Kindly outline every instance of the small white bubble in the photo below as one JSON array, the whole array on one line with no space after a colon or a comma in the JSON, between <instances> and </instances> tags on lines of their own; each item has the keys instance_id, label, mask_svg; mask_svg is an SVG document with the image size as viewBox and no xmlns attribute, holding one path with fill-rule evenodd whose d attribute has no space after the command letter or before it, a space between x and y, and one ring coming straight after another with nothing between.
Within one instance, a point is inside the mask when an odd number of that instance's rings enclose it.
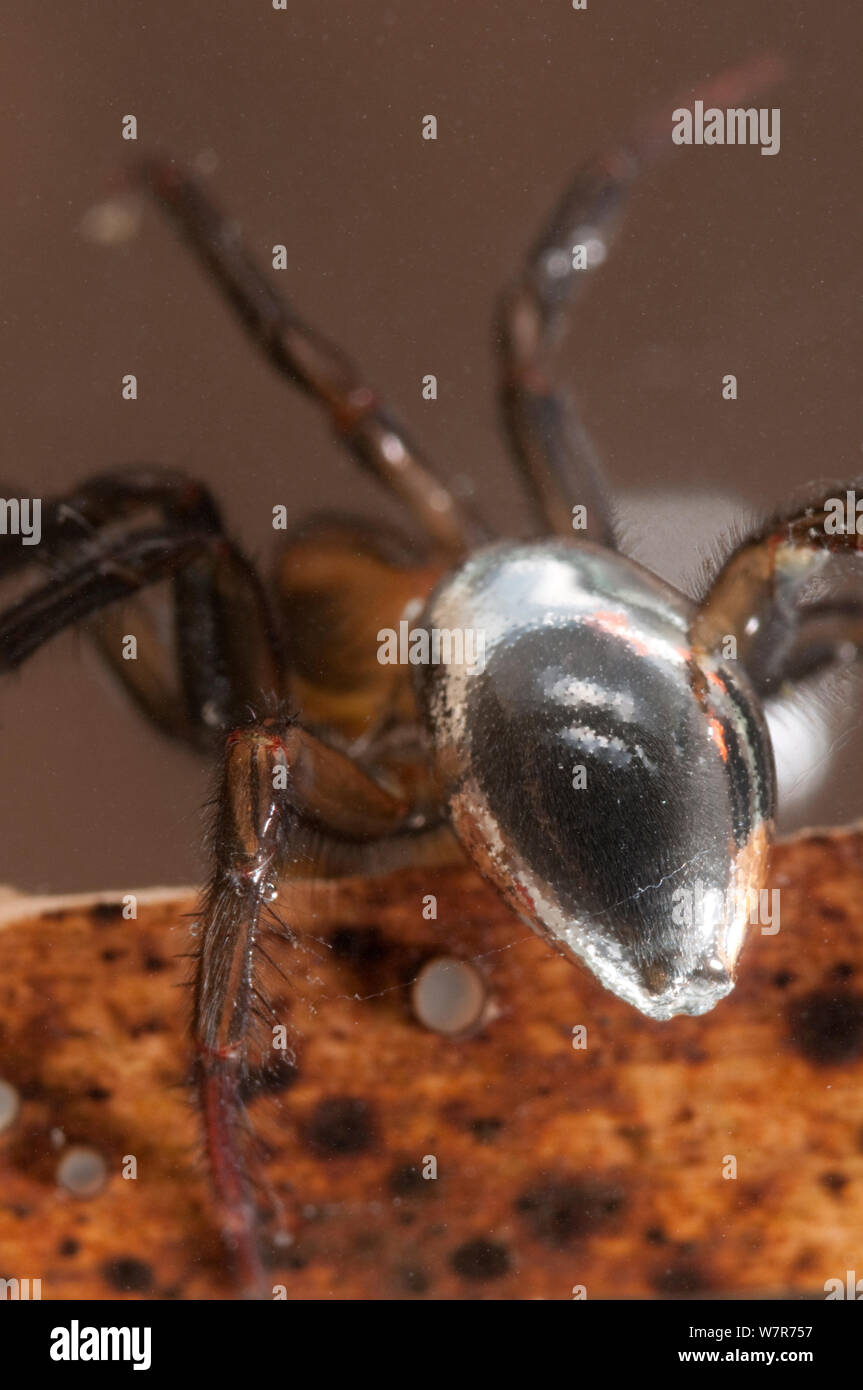
<instances>
[{"instance_id":1,"label":"small white bubble","mask_svg":"<svg viewBox=\"0 0 863 1390\"><path fill-rule=\"evenodd\" d=\"M431 1030L451 1035L462 1033L478 1023L483 1013L486 1000L485 983L477 970L470 963L451 957L440 957L429 962L423 967L412 988L412 1006L418 1021Z\"/></svg>"},{"instance_id":2,"label":"small white bubble","mask_svg":"<svg viewBox=\"0 0 863 1390\"><path fill-rule=\"evenodd\" d=\"M8 1082L0 1080L0 1133L10 1127L14 1121L19 1111L19 1096L17 1090Z\"/></svg>"},{"instance_id":3,"label":"small white bubble","mask_svg":"<svg viewBox=\"0 0 863 1390\"><path fill-rule=\"evenodd\" d=\"M77 1197L87 1197L94 1196L104 1188L107 1177L107 1165L102 1155L95 1150L82 1146L72 1146L58 1165L56 1177L58 1184Z\"/></svg>"}]
</instances>

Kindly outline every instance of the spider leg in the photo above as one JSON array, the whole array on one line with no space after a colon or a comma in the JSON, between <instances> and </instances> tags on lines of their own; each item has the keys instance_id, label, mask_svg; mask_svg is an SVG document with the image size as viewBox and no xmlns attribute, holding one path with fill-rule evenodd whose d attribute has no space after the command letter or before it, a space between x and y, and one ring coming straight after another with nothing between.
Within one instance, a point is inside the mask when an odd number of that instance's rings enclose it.
<instances>
[{"instance_id":1,"label":"spider leg","mask_svg":"<svg viewBox=\"0 0 863 1390\"><path fill-rule=\"evenodd\" d=\"M276 290L239 238L235 224L222 213L192 176L165 162L153 160L143 162L139 175L160 206L168 212L188 245L223 292L253 340L279 372L325 408L337 432L357 460L408 507L435 548L456 557L487 534L466 504L457 501L399 424L362 379L349 356L304 322Z\"/></svg>"},{"instance_id":2,"label":"spider leg","mask_svg":"<svg viewBox=\"0 0 863 1390\"><path fill-rule=\"evenodd\" d=\"M41 552L55 553L64 546L73 546L92 537L95 531L108 523L121 520L147 507L157 510L161 519L184 529L218 534L222 532L221 516L214 498L203 484L183 472L155 465L141 464L112 470L90 476L68 494L44 501L41 510ZM5 576L40 558L39 553L14 543L14 538L3 535L0 539L0 576Z\"/></svg>"},{"instance_id":3,"label":"spider leg","mask_svg":"<svg viewBox=\"0 0 863 1390\"><path fill-rule=\"evenodd\" d=\"M144 712L166 731L199 747L211 746L215 732L235 724L248 704L281 689L280 664L263 589L250 563L223 534L218 512L205 490L182 475L148 468L119 471L89 480L67 497L45 503L41 546L24 550L13 537L0 537L0 575L8 577L29 563L49 570L51 577L21 595L0 612L0 673L13 670L46 641L69 626L93 617L89 634ZM163 639L151 615L139 603L131 613L128 601L153 584L171 581L174 603L175 672ZM132 630L140 648L135 660L123 659L123 637ZM130 528L126 523L156 509L162 525Z\"/></svg>"},{"instance_id":4,"label":"spider leg","mask_svg":"<svg viewBox=\"0 0 863 1390\"><path fill-rule=\"evenodd\" d=\"M498 311L499 391L507 433L541 527L568 539L586 539L613 547L615 536L598 455L567 391L553 382L553 357L563 338L567 320L596 268L603 263L618 231L630 192L639 174L663 153L671 151L670 120L673 107L688 105L689 92L634 130L629 138L581 167L570 182L503 297ZM770 58L724 72L698 90L707 105L735 102L768 84L779 75L779 65ZM586 507L586 526L573 531L573 506Z\"/></svg>"},{"instance_id":5,"label":"spider leg","mask_svg":"<svg viewBox=\"0 0 863 1390\"><path fill-rule=\"evenodd\" d=\"M272 1051L255 1051L268 1010L261 977L271 959L260 939L268 934L290 936L271 906L284 876L381 872L415 858L423 839L434 849L449 834L443 825L378 784L347 755L327 746L284 715L242 724L244 706L261 707L262 694L276 690L277 653L266 647L270 624L253 570L217 527L217 519L199 497L192 519L179 517L176 488L170 488L162 526L128 527L143 502L152 507L165 480L153 489L138 475L112 475L83 486L71 504L49 504L40 552L25 558L40 570L40 582L0 612L0 672L11 671L58 632L167 579L174 585L185 722L172 730L213 736L214 729L201 702L215 701L215 728L229 729L214 838L215 870L202 903L193 1029L206 1148L223 1227L247 1289L259 1294L265 1285L258 1244L258 1218L246 1100ZM0 549L7 577L23 567L18 547L10 561L6 543ZM143 704L154 694L146 682L133 688Z\"/></svg>"},{"instance_id":6,"label":"spider leg","mask_svg":"<svg viewBox=\"0 0 863 1390\"><path fill-rule=\"evenodd\" d=\"M249 1296L267 1291L260 1249L244 1102L256 1044L263 1056L274 1044L267 1033L271 1015L255 1009L261 998L258 954L270 903L276 898L281 877L285 874L357 872L380 865L380 842L417 834L422 829L406 804L382 788L349 757L325 745L286 716L271 716L239 728L228 736L215 827L213 877L202 901L193 1028L206 1143L223 1232ZM255 1017L263 1019L264 1035L256 1042Z\"/></svg>"},{"instance_id":7,"label":"spider leg","mask_svg":"<svg viewBox=\"0 0 863 1390\"><path fill-rule=\"evenodd\" d=\"M690 635L694 646L717 652L733 637L733 649L762 699L780 696L798 682L863 653L863 535L857 533L854 517L850 526L845 525L848 492L854 497L854 483L822 483L813 499L785 512L741 542L727 559L702 600Z\"/></svg>"}]
</instances>

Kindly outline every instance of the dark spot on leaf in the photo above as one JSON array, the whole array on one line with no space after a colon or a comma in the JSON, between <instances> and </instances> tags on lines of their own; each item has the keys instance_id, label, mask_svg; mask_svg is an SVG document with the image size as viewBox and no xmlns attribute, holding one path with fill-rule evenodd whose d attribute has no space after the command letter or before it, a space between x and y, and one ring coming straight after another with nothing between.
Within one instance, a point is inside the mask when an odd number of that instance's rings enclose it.
<instances>
[{"instance_id":1,"label":"dark spot on leaf","mask_svg":"<svg viewBox=\"0 0 863 1390\"><path fill-rule=\"evenodd\" d=\"M419 1165L399 1165L391 1171L389 1178L389 1188L394 1196L404 1197L415 1196L434 1186L433 1181L424 1179Z\"/></svg>"},{"instance_id":2,"label":"dark spot on leaf","mask_svg":"<svg viewBox=\"0 0 863 1390\"><path fill-rule=\"evenodd\" d=\"M88 1088L85 1093L87 1098L93 1101L102 1102L111 1098L112 1092L98 1084Z\"/></svg>"},{"instance_id":3,"label":"dark spot on leaf","mask_svg":"<svg viewBox=\"0 0 863 1390\"><path fill-rule=\"evenodd\" d=\"M645 1231L645 1241L650 1244L657 1245L661 1245L667 1243L667 1237L662 1227L658 1226L652 1226Z\"/></svg>"},{"instance_id":4,"label":"dark spot on leaf","mask_svg":"<svg viewBox=\"0 0 863 1390\"><path fill-rule=\"evenodd\" d=\"M416 1294L422 1294L428 1291L431 1282L428 1273L419 1267L408 1266L398 1270L398 1279L402 1288L408 1292Z\"/></svg>"},{"instance_id":5,"label":"dark spot on leaf","mask_svg":"<svg viewBox=\"0 0 863 1390\"><path fill-rule=\"evenodd\" d=\"M472 1282L480 1282L501 1278L510 1271L510 1258L506 1247L498 1242L478 1238L465 1243L452 1253L450 1262L454 1270L462 1279Z\"/></svg>"},{"instance_id":6,"label":"dark spot on leaf","mask_svg":"<svg viewBox=\"0 0 863 1390\"><path fill-rule=\"evenodd\" d=\"M112 903L97 903L92 906L90 913L94 921L104 925L112 923L122 919L122 904Z\"/></svg>"},{"instance_id":7,"label":"dark spot on leaf","mask_svg":"<svg viewBox=\"0 0 863 1390\"><path fill-rule=\"evenodd\" d=\"M76 1239L70 1237L65 1239L58 1245L58 1253L61 1257L68 1258L74 1257L79 1251L80 1245Z\"/></svg>"},{"instance_id":8,"label":"dark spot on leaf","mask_svg":"<svg viewBox=\"0 0 863 1390\"><path fill-rule=\"evenodd\" d=\"M46 1096L46 1087L40 1078L33 1077L17 1083L20 1097L22 1101L27 1100L37 1100Z\"/></svg>"},{"instance_id":9,"label":"dark spot on leaf","mask_svg":"<svg viewBox=\"0 0 863 1390\"><path fill-rule=\"evenodd\" d=\"M775 986L780 989L786 989L796 978L793 972L786 970L780 970L774 976L773 981Z\"/></svg>"},{"instance_id":10,"label":"dark spot on leaf","mask_svg":"<svg viewBox=\"0 0 863 1390\"><path fill-rule=\"evenodd\" d=\"M669 1265L654 1272L651 1278L652 1287L658 1292L670 1296L678 1296L702 1292L710 1288L710 1283L702 1269L694 1263L684 1261L679 1263Z\"/></svg>"},{"instance_id":11,"label":"dark spot on leaf","mask_svg":"<svg viewBox=\"0 0 863 1390\"><path fill-rule=\"evenodd\" d=\"M278 1262L279 1266L298 1271L302 1270L308 1267L310 1263L310 1256L298 1247L294 1248L293 1247L281 1253Z\"/></svg>"},{"instance_id":12,"label":"dark spot on leaf","mask_svg":"<svg viewBox=\"0 0 863 1390\"><path fill-rule=\"evenodd\" d=\"M471 1120L468 1127L480 1143L489 1143L494 1141L504 1126L504 1121L497 1117L490 1116L486 1117L477 1117Z\"/></svg>"},{"instance_id":13,"label":"dark spot on leaf","mask_svg":"<svg viewBox=\"0 0 863 1390\"><path fill-rule=\"evenodd\" d=\"M107 948L101 952L101 959L106 962L112 962L122 958L126 954L123 950Z\"/></svg>"},{"instance_id":14,"label":"dark spot on leaf","mask_svg":"<svg viewBox=\"0 0 863 1390\"><path fill-rule=\"evenodd\" d=\"M523 1193L516 1203L516 1208L526 1219L533 1236L547 1245L559 1248L609 1225L624 1205L626 1193L618 1184L595 1178L574 1178L542 1179Z\"/></svg>"},{"instance_id":15,"label":"dark spot on leaf","mask_svg":"<svg viewBox=\"0 0 863 1390\"><path fill-rule=\"evenodd\" d=\"M838 991L821 990L812 992L795 1001L788 1012L792 1041L809 1062L819 1065L831 1065L854 1062L863 1056L863 995L850 990Z\"/></svg>"},{"instance_id":16,"label":"dark spot on leaf","mask_svg":"<svg viewBox=\"0 0 863 1390\"><path fill-rule=\"evenodd\" d=\"M243 1101L247 1103L255 1097L264 1094L276 1094L283 1093L295 1084L299 1077L299 1068L281 1053L266 1065L250 1074L242 1081L240 1089Z\"/></svg>"},{"instance_id":17,"label":"dark spot on leaf","mask_svg":"<svg viewBox=\"0 0 863 1390\"><path fill-rule=\"evenodd\" d=\"M134 1257L120 1257L106 1263L103 1267L104 1278L115 1290L122 1292L149 1292L153 1286L153 1273L149 1264Z\"/></svg>"},{"instance_id":18,"label":"dark spot on leaf","mask_svg":"<svg viewBox=\"0 0 863 1390\"><path fill-rule=\"evenodd\" d=\"M351 1097L335 1097L322 1100L315 1109L305 1131L306 1143L321 1158L337 1157L364 1152L372 1146L374 1131L371 1108L364 1100Z\"/></svg>"},{"instance_id":19,"label":"dark spot on leaf","mask_svg":"<svg viewBox=\"0 0 863 1390\"><path fill-rule=\"evenodd\" d=\"M335 957L358 968L363 968L379 963L388 954L389 946L378 927L340 927L330 936L330 945Z\"/></svg>"},{"instance_id":20,"label":"dark spot on leaf","mask_svg":"<svg viewBox=\"0 0 863 1390\"><path fill-rule=\"evenodd\" d=\"M159 1034L166 1031L166 1026L163 1020L158 1018L151 1018L134 1025L130 1030L130 1037L137 1038L142 1036Z\"/></svg>"},{"instance_id":21,"label":"dark spot on leaf","mask_svg":"<svg viewBox=\"0 0 863 1390\"><path fill-rule=\"evenodd\" d=\"M799 1254L794 1261L793 1266L794 1273L806 1274L813 1269L818 1267L821 1259L820 1252L810 1247L806 1247Z\"/></svg>"},{"instance_id":22,"label":"dark spot on leaf","mask_svg":"<svg viewBox=\"0 0 863 1390\"><path fill-rule=\"evenodd\" d=\"M849 1178L843 1173L836 1171L826 1171L819 1175L819 1181L826 1190L835 1195L841 1195L848 1184Z\"/></svg>"},{"instance_id":23,"label":"dark spot on leaf","mask_svg":"<svg viewBox=\"0 0 863 1390\"><path fill-rule=\"evenodd\" d=\"M163 957L153 954L149 954L144 958L144 971L151 974L159 973L167 968L167 963Z\"/></svg>"},{"instance_id":24,"label":"dark spot on leaf","mask_svg":"<svg viewBox=\"0 0 863 1390\"><path fill-rule=\"evenodd\" d=\"M846 920L847 915L844 909L831 904L821 903L818 906L819 915L824 919L829 921L842 922Z\"/></svg>"}]
</instances>

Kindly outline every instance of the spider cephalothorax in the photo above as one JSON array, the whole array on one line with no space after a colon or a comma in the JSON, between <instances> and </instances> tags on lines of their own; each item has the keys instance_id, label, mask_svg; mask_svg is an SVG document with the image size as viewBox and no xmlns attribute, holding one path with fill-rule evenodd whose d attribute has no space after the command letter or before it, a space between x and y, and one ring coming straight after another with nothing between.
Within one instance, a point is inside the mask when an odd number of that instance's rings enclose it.
<instances>
[{"instance_id":1,"label":"spider cephalothorax","mask_svg":"<svg viewBox=\"0 0 863 1390\"><path fill-rule=\"evenodd\" d=\"M102 474L43 506L41 545L24 548L13 535L1 538L0 575L29 571L35 581L0 612L0 669L11 670L59 630L81 619L141 708L169 734L223 757L210 884L201 903L193 1030L204 1131L224 1231L247 1289L264 1288L257 1199L250 1176L243 1102L266 1058L270 1015L263 984L269 935L290 935L290 922L271 911L282 883L298 876L373 873L466 851L530 925L653 1019L708 1010L730 989L753 897L764 881L774 802L773 760L760 701L860 647L860 588L825 597L824 582L861 547L856 530L825 525L844 483L785 513L737 547L697 605L619 554L591 444L566 396L545 371L576 293L605 255L628 188L645 161L670 145L670 107L660 121L577 174L501 304L501 397L518 464L536 510L534 539L495 543L469 506L458 501L343 356L279 297L196 181L166 163L148 162L138 178L169 214L276 369L321 404L352 454L414 515L414 539L336 515L311 521L289 536L269 587L224 531L219 509L204 487L177 473L149 467ZM165 654L142 591L167 583L174 612L174 648ZM759 65L706 85L704 100L734 100L772 74ZM138 633L138 660L123 660L123 635ZM408 655L383 651L407 631Z\"/></svg>"}]
</instances>

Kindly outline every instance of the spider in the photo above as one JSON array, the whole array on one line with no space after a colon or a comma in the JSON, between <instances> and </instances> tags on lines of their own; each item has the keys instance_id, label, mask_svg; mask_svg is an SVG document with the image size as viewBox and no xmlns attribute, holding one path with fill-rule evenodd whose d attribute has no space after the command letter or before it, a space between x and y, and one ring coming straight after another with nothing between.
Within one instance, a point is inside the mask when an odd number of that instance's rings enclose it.
<instances>
[{"instance_id":1,"label":"spider","mask_svg":"<svg viewBox=\"0 0 863 1390\"><path fill-rule=\"evenodd\" d=\"M416 536L331 513L306 522L285 538L270 588L225 531L218 504L203 485L177 472L149 467L107 472L44 504L40 553L2 537L0 574L35 570L36 578L0 612L0 670L11 671L60 630L88 619L88 631L143 712L169 734L221 760L211 879L201 901L192 1029L204 1135L223 1232L247 1291L266 1284L243 1116L257 1030L268 1018L260 980L267 933L291 933L272 913L281 882L297 876L376 874L465 852L526 923L652 1020L708 1011L730 990L747 923L747 895L764 884L775 802L773 758L761 702L842 658L856 637L859 603L808 596L812 579L828 577L834 556L861 548L856 529L830 529L828 495L784 512L735 548L697 604L619 552L594 450L569 399L547 371L572 305L608 249L635 177L670 144L668 113L578 171L500 303L499 330L502 411L537 522L533 540L493 539L468 503L456 497L345 357L279 297L199 182L167 161L146 160L136 176L168 215L275 369L322 406L351 454L412 513ZM143 591L161 581L169 585L174 643L164 651ZM733 99L765 75L750 68L724 74L704 90L706 100ZM701 894L699 921L681 924L675 895L685 888ZM122 658L132 605L139 659ZM384 645L396 632L402 660L381 660Z\"/></svg>"}]
</instances>

